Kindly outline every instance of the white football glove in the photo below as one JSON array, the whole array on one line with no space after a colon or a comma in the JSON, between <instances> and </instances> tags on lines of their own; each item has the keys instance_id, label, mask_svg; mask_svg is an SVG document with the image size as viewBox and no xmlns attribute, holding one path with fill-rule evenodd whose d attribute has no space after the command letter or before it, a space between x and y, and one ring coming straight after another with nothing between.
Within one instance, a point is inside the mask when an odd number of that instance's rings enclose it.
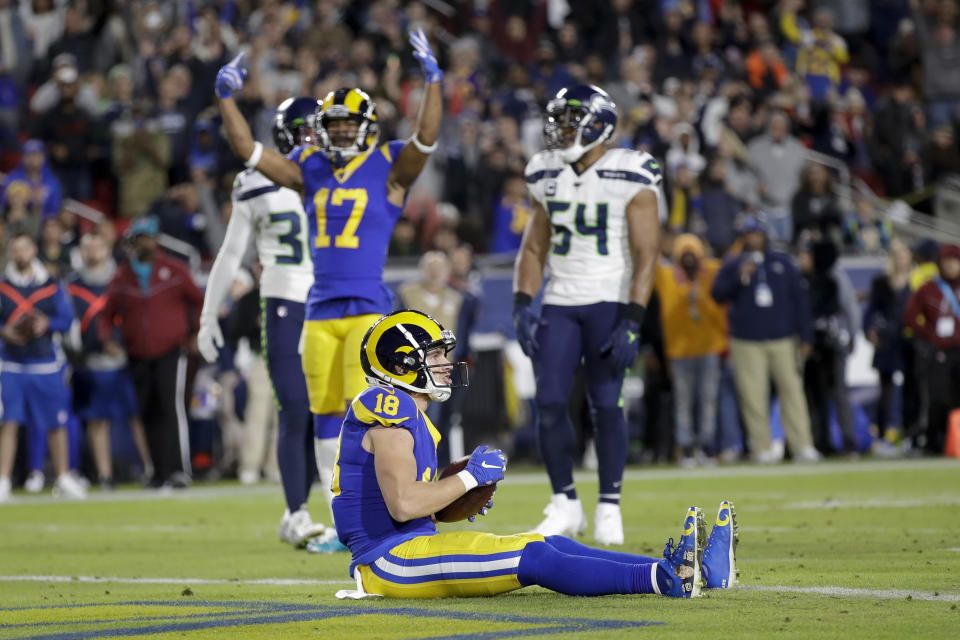
<instances>
[{"instance_id":1,"label":"white football glove","mask_svg":"<svg viewBox=\"0 0 960 640\"><path fill-rule=\"evenodd\" d=\"M200 328L197 337L197 343L198 349L203 357L208 363L212 364L217 362L220 348L224 346L224 339L220 328L219 323L216 319L201 319Z\"/></svg>"}]
</instances>

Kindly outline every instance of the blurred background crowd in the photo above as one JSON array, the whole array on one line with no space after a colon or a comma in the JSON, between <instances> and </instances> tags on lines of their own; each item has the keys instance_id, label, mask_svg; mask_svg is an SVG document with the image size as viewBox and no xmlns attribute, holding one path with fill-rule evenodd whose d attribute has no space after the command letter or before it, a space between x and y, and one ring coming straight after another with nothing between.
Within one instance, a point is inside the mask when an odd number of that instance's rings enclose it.
<instances>
[{"instance_id":1,"label":"blurred background crowd","mask_svg":"<svg viewBox=\"0 0 960 640\"><path fill-rule=\"evenodd\" d=\"M945 414L959 403L927 388L927 363L946 363L947 376L956 376L955 345L904 324L904 309L960 237L960 149L956 138L960 115L960 3L956 0L422 0L170 0L0 0L0 268L6 263L9 239L23 232L36 238L41 262L61 278L83 267L80 237L92 231L108 240L117 261L125 260L122 239L131 220L150 214L159 221L161 247L186 260L200 285L229 221L231 184L241 166L226 145L212 88L217 69L242 50L251 75L237 101L259 140L269 141L274 107L290 95L323 96L339 86L360 86L375 99L383 139L406 138L418 109L423 80L407 44L406 30L422 27L430 36L444 69L445 112L438 149L415 186L392 240L387 278L420 307L446 305L433 310L473 348L475 401L462 397L449 411L456 438L478 439L485 428L502 439L511 426L514 452L536 455L529 443L529 368L510 341L509 268L530 211L522 172L527 159L542 147L542 107L563 86L584 81L606 88L619 108L613 145L649 151L664 166L663 258L644 338L648 344L625 391L639 457L694 464L738 460L745 451L779 460L776 409L772 449L759 452L741 428L743 389L726 356L735 318L710 295L722 258L740 252L749 233L761 228L769 247L789 254L810 286L809 327L798 321L795 336L809 346L802 385L816 447L851 455L886 444L899 453L899 437L884 432L905 433L912 450L942 451ZM242 442L243 381L257 333L225 310L240 355L209 371L192 364L187 396L195 466L235 471ZM847 360L866 352L867 394L850 390ZM257 285L253 263L234 288L235 308ZM246 476L276 475L266 461ZM703 358L717 363L702 367L680 361ZM712 337L690 342L691 332Z\"/></svg>"}]
</instances>

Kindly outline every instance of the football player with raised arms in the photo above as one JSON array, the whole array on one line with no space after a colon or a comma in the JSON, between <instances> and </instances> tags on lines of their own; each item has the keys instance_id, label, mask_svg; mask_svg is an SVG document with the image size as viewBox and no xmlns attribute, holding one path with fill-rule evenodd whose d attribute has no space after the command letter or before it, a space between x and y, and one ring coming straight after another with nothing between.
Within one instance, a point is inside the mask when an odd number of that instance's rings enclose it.
<instances>
[{"instance_id":1,"label":"football player with raised arms","mask_svg":"<svg viewBox=\"0 0 960 640\"><path fill-rule=\"evenodd\" d=\"M537 434L553 494L537 531L545 535L582 535L588 524L573 481L574 430L567 412L568 397L578 365L585 364L587 395L594 425L599 467L599 498L594 521L594 540L601 544L623 544L624 536L619 502L628 446L628 434L620 398L624 374L639 352L638 336L646 305L652 291L659 246L659 201L661 174L657 161L645 152L605 147L617 124L617 108L604 91L588 84L564 88L546 106L544 133L548 149L533 155L524 171L533 206L515 266L513 315L519 344L533 362L536 382ZM546 264L550 271L539 315L531 305L540 289Z\"/></svg>"},{"instance_id":2,"label":"football player with raised arms","mask_svg":"<svg viewBox=\"0 0 960 640\"><path fill-rule=\"evenodd\" d=\"M309 243L315 276L307 298L303 336L302 361L314 423L318 469L325 489L330 486L337 439L347 403L366 386L357 355L362 336L378 317L393 307L392 295L381 280L389 242L409 190L436 146L442 112L441 70L423 30L410 33L410 43L425 75L426 85L415 132L410 139L379 143L379 124L374 102L359 88L342 88L327 94L316 114L316 140L299 146L286 156L268 149L254 139L232 96L243 84L242 53L221 69L214 84L229 141L236 155L277 184L302 194L309 226Z\"/></svg>"},{"instance_id":3,"label":"football player with raised arms","mask_svg":"<svg viewBox=\"0 0 960 640\"><path fill-rule=\"evenodd\" d=\"M255 237L258 257L263 269L260 281L263 347L278 409L277 456L287 506L278 532L281 539L299 549L309 540L324 533L324 526L313 522L306 507L310 489L316 475L313 426L298 347L308 292L313 282L313 271L307 239L307 222L300 194L290 189L277 185L255 169L248 169L236 176L232 196L232 214L207 283L198 336L198 348L208 362L215 363L223 340L219 322L219 312L246 252L251 235ZM281 153L289 153L294 147L313 140L313 120L319 101L306 97L288 98L278 106L273 127L274 142Z\"/></svg>"},{"instance_id":4,"label":"football player with raised arms","mask_svg":"<svg viewBox=\"0 0 960 640\"><path fill-rule=\"evenodd\" d=\"M431 402L447 401L453 388L466 386L466 364L447 359L456 346L456 336L421 311L403 310L382 317L368 330L360 346L360 360L370 386L353 400L342 425L333 483L333 505L339 537L352 553L350 570L358 588L337 592L338 598L360 598L370 595L414 598L495 595L535 584L567 595L594 596L610 594L655 593L677 597L697 597L704 586L728 587L734 585L736 531L731 504L723 502L706 551L702 510L694 506L688 510L678 545L669 540L662 559L588 547L568 537L533 532L503 536L471 531L438 532L433 515L474 488L499 482L506 472L506 458L500 450L478 446L460 472L437 480L437 446L440 436L425 412ZM494 504L489 501L480 516Z\"/></svg>"}]
</instances>

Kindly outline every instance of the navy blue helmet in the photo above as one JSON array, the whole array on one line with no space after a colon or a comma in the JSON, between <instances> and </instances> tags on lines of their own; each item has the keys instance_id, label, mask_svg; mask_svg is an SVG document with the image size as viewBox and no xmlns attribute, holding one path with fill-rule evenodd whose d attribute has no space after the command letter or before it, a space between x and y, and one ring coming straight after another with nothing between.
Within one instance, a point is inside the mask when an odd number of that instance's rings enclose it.
<instances>
[{"instance_id":1,"label":"navy blue helmet","mask_svg":"<svg viewBox=\"0 0 960 640\"><path fill-rule=\"evenodd\" d=\"M561 89L547 105L545 115L544 134L548 148L559 151L565 162L572 163L577 161L588 151L610 138L616 126L618 117L616 106L607 93L598 87L591 85L578 85Z\"/></svg>"},{"instance_id":2,"label":"navy blue helmet","mask_svg":"<svg viewBox=\"0 0 960 640\"><path fill-rule=\"evenodd\" d=\"M300 144L315 143L315 115L320 104L316 99L307 97L286 98L277 108L273 128L273 137L278 150L283 154L287 154Z\"/></svg>"}]
</instances>

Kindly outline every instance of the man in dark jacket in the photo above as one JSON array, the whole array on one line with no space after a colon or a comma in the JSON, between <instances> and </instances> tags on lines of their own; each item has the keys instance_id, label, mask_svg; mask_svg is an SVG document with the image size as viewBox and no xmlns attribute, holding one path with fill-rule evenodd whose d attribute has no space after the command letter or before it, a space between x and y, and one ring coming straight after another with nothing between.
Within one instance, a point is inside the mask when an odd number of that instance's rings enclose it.
<instances>
[{"instance_id":1,"label":"man in dark jacket","mask_svg":"<svg viewBox=\"0 0 960 640\"><path fill-rule=\"evenodd\" d=\"M151 485L187 486L189 480L190 464L188 430L183 402L186 377L186 360L183 350L198 326L203 294L193 281L186 264L157 250L158 222L153 216L134 220L130 228L135 250L127 263L119 267L107 289L107 301L100 319L100 336L106 352L118 356L124 351L113 338L113 326L120 325L123 345L128 355L139 408L146 430L149 447L154 459L155 473Z\"/></svg>"},{"instance_id":2,"label":"man in dark jacket","mask_svg":"<svg viewBox=\"0 0 960 640\"><path fill-rule=\"evenodd\" d=\"M903 318L904 325L912 329L917 340L927 343L932 350L927 362L927 376L929 407L926 434L921 436L926 451L931 454L942 454L949 415L951 411L960 407L960 301L960 248L956 245L944 245L940 250L938 263L940 274L923 285L908 299Z\"/></svg>"},{"instance_id":3,"label":"man in dark jacket","mask_svg":"<svg viewBox=\"0 0 960 640\"><path fill-rule=\"evenodd\" d=\"M772 377L780 400L783 426L794 461L815 462L821 458L812 443L809 415L799 370L797 340L800 344L801 358L809 354L812 337L812 328L807 291L800 273L786 254L769 249L764 224L750 215L742 223L743 253L725 262L718 273L711 294L718 303L729 304L731 339L730 348L740 403L753 456L757 462L776 462L779 456L772 450L769 417L769 382Z\"/></svg>"}]
</instances>

